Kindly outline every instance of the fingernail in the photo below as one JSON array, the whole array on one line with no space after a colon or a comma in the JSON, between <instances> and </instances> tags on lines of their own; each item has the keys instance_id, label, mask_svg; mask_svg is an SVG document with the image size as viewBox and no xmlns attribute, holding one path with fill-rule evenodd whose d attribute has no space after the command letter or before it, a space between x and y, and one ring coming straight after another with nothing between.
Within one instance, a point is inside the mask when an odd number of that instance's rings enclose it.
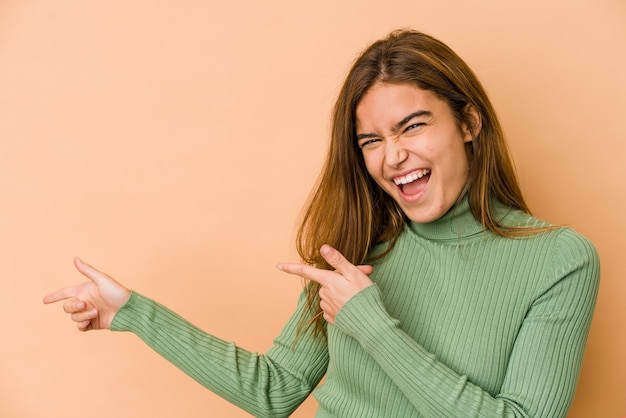
<instances>
[{"instance_id":1,"label":"fingernail","mask_svg":"<svg viewBox=\"0 0 626 418\"><path fill-rule=\"evenodd\" d=\"M277 264L277 266L276 266L279 270L283 271L283 265L281 264Z\"/></svg>"},{"instance_id":2,"label":"fingernail","mask_svg":"<svg viewBox=\"0 0 626 418\"><path fill-rule=\"evenodd\" d=\"M325 245L321 247L320 252L323 256L327 256L331 255L332 251L331 247L327 245Z\"/></svg>"}]
</instances>

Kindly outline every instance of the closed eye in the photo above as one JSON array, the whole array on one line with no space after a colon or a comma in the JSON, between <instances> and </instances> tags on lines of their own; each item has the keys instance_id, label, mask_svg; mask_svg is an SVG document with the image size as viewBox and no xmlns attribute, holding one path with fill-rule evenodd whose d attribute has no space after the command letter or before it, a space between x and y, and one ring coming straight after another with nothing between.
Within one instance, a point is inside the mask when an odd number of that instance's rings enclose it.
<instances>
[{"instance_id":1,"label":"closed eye","mask_svg":"<svg viewBox=\"0 0 626 418\"><path fill-rule=\"evenodd\" d=\"M420 123L415 123L411 124L405 128L404 133L420 128L426 124L422 122L418 122Z\"/></svg>"},{"instance_id":2,"label":"closed eye","mask_svg":"<svg viewBox=\"0 0 626 418\"><path fill-rule=\"evenodd\" d=\"M378 138L364 138L366 139L362 139L359 143L359 147L362 149L363 149L374 144L375 143L380 141L380 139Z\"/></svg>"}]
</instances>

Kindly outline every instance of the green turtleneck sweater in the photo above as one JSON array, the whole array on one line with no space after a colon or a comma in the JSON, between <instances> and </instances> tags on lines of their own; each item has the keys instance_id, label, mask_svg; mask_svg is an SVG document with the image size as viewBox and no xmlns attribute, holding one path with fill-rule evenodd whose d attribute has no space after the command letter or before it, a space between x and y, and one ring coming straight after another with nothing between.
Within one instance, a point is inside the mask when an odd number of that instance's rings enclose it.
<instances>
[{"instance_id":1,"label":"green turtleneck sweater","mask_svg":"<svg viewBox=\"0 0 626 418\"><path fill-rule=\"evenodd\" d=\"M312 391L319 404L317 418L418 417L564 417L574 395L599 284L599 260L591 243L567 227L520 238L504 238L485 231L472 216L466 200L437 221L427 224L408 224L390 253L376 264L371 279L376 283L357 294L339 312L334 325L328 325L327 341L306 334L293 344L304 298L268 353L259 355L205 333L161 305L135 293L116 315L110 329L131 332L203 385L256 416L288 416ZM506 225L537 227L546 224L523 213L499 207L498 216ZM315 390L325 373L326 381Z\"/></svg>"}]
</instances>

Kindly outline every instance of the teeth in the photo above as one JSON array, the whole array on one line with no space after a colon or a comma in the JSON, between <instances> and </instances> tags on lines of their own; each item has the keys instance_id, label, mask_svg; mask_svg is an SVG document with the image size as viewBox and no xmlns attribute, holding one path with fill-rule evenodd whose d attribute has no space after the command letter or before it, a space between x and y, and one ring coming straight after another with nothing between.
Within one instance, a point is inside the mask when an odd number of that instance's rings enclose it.
<instances>
[{"instance_id":1,"label":"teeth","mask_svg":"<svg viewBox=\"0 0 626 418\"><path fill-rule=\"evenodd\" d=\"M396 178L393 180L396 185L404 185L414 181L421 178L426 175L430 173L430 169L423 169L425 170L418 171L402 177Z\"/></svg>"}]
</instances>

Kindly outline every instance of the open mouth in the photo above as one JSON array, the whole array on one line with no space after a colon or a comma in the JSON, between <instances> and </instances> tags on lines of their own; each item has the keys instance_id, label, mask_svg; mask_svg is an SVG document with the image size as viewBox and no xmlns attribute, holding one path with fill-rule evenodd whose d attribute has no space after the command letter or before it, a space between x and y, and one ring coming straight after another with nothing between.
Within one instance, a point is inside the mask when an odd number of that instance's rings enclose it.
<instances>
[{"instance_id":1,"label":"open mouth","mask_svg":"<svg viewBox=\"0 0 626 418\"><path fill-rule=\"evenodd\" d=\"M428 183L431 171L430 169L421 169L410 173L404 176L394 178L393 181L403 194L409 196L413 196L423 191L427 184Z\"/></svg>"}]
</instances>

